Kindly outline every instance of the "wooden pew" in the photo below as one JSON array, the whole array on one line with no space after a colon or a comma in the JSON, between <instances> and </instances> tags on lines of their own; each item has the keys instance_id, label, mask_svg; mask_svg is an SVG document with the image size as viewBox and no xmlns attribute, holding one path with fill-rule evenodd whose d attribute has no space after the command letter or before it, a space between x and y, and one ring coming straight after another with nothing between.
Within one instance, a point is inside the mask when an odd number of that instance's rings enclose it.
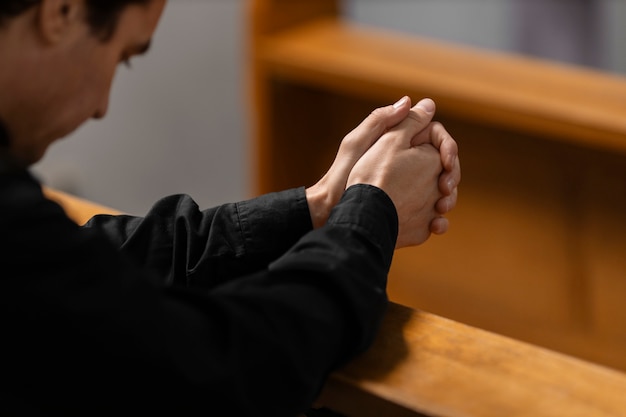
<instances>
[{"instance_id":1,"label":"wooden pew","mask_svg":"<svg viewBox=\"0 0 626 417\"><path fill-rule=\"evenodd\" d=\"M104 205L93 202L88 200L51 187L43 187L44 194L47 198L56 202L62 206L68 216L78 224L81 225L85 224L92 216L99 214L111 214L115 215L122 214L120 211Z\"/></svg>"},{"instance_id":2,"label":"wooden pew","mask_svg":"<svg viewBox=\"0 0 626 417\"><path fill-rule=\"evenodd\" d=\"M407 93L415 100L428 95L438 103L437 119L443 122L459 143L463 174L458 206L450 215L451 231L417 248L397 251L392 268L389 291L394 302L624 371L626 363L626 237L626 77L512 54L489 51L354 24L342 17L340 0L249 0L251 114L255 115L251 158L254 162L256 194L314 183L329 166L342 137L376 107L391 103Z\"/></svg>"},{"instance_id":3,"label":"wooden pew","mask_svg":"<svg viewBox=\"0 0 626 417\"><path fill-rule=\"evenodd\" d=\"M595 364L436 316L432 314L391 303L375 343L366 353L330 377L318 401L318 405L346 416L363 417L417 417L422 416L455 417L471 416L478 417L525 416L542 417L613 417L626 416L626 374ZM45 190L48 197L60 203L71 217L80 225L96 214L119 214L116 210L49 188Z\"/></svg>"},{"instance_id":4,"label":"wooden pew","mask_svg":"<svg viewBox=\"0 0 626 417\"><path fill-rule=\"evenodd\" d=\"M626 416L626 374L545 349L396 304L391 304L380 333L371 349L344 369L331 376L320 399L320 403L330 409L352 417L407 417L426 416L449 417L491 417L514 416L552 417L575 416Z\"/></svg>"}]
</instances>

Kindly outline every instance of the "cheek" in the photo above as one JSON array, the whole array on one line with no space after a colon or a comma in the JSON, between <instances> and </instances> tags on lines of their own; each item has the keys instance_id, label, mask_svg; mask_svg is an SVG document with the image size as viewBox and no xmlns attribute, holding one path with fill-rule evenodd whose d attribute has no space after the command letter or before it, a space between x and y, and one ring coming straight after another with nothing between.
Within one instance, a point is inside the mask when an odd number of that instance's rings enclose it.
<instances>
[{"instance_id":1,"label":"cheek","mask_svg":"<svg viewBox=\"0 0 626 417\"><path fill-rule=\"evenodd\" d=\"M85 73L83 77L75 80L66 97L65 107L67 111L65 115L69 128L73 130L91 118L96 117L102 117L106 113L110 91L116 69L116 65L101 66Z\"/></svg>"},{"instance_id":2,"label":"cheek","mask_svg":"<svg viewBox=\"0 0 626 417\"><path fill-rule=\"evenodd\" d=\"M30 115L27 121L16 128L22 136L28 138L28 144L33 152L44 149L54 141L70 134L88 120L93 117L102 117L106 112L111 84L117 68L119 59L118 54L105 48L94 48L90 45L88 49L73 53L69 58L65 56L49 65L48 72L54 70L55 76L46 78L46 84L37 84L35 91L30 94L33 98L24 109L24 114Z\"/></svg>"}]
</instances>

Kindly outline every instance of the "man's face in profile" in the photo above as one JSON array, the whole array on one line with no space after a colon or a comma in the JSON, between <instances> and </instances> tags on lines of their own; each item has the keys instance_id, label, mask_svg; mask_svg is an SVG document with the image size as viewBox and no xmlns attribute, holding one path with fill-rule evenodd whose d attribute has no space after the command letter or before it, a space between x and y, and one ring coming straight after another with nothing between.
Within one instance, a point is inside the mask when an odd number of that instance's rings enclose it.
<instances>
[{"instance_id":1,"label":"man's face in profile","mask_svg":"<svg viewBox=\"0 0 626 417\"><path fill-rule=\"evenodd\" d=\"M102 118L107 112L110 90L117 69L120 63L128 62L132 57L146 52L167 0L152 0L145 4L132 4L123 9L111 39L103 40L94 33L85 18L87 11L83 0L69 1L69 8L56 10L47 3L60 3L42 0L39 13L34 13L37 24L32 29L39 33L32 34L29 46L32 50L23 56L18 64L23 70L17 95L18 101L17 117L12 118L9 128L12 134L12 150L23 162L32 163L40 159L52 142L69 134L90 118Z\"/></svg>"}]
</instances>

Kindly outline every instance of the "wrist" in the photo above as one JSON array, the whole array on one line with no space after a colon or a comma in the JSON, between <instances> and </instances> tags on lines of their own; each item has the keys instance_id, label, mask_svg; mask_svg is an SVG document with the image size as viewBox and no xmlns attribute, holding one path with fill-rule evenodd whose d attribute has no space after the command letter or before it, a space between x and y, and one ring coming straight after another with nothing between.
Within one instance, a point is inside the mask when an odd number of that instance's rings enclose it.
<instances>
[{"instance_id":1,"label":"wrist","mask_svg":"<svg viewBox=\"0 0 626 417\"><path fill-rule=\"evenodd\" d=\"M327 205L328 197L327 193L317 184L306 189L305 192L312 224L314 229L321 227L325 224L328 218L330 211Z\"/></svg>"}]
</instances>

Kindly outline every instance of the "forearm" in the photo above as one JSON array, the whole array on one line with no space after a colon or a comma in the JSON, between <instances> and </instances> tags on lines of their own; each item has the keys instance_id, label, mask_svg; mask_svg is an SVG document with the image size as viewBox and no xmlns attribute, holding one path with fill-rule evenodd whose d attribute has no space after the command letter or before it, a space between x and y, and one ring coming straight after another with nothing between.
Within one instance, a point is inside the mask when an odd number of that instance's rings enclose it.
<instances>
[{"instance_id":1,"label":"forearm","mask_svg":"<svg viewBox=\"0 0 626 417\"><path fill-rule=\"evenodd\" d=\"M165 282L196 286L213 287L236 277L263 269L281 255L312 227L304 189L294 189L276 193L268 194L254 199L224 205L201 211L192 199L184 195L171 196L161 200L154 205L145 217L119 216L96 216L85 225L86 229L96 229L107 237L115 246L141 266L151 270Z\"/></svg>"},{"instance_id":2,"label":"forearm","mask_svg":"<svg viewBox=\"0 0 626 417\"><path fill-rule=\"evenodd\" d=\"M397 218L392 204L382 191L368 186L358 186L349 190L330 216L326 226L306 234L286 253L264 270L218 286L212 291L155 284L148 272L139 270L98 238L96 234L85 230L75 236L76 247L68 247L62 252L77 259L71 270L50 268L61 264L45 262L40 272L32 268L27 273L37 276L45 270L45 280L21 279L28 297L22 297L11 316L30 320L8 333L21 336L11 340L26 341L32 361L21 365L18 384L30 384L32 392L47 396L44 400L89 413L94 406L104 407L113 414L121 410L154 413L158 411L189 410L193 411L230 410L234 415L277 416L297 415L314 400L328 373L368 347L375 335L387 301L385 287L397 231ZM62 282L76 282L70 296L60 289L57 278ZM35 369L45 376L33 382L27 376ZM54 382L60 372L67 377L63 383Z\"/></svg>"}]
</instances>

